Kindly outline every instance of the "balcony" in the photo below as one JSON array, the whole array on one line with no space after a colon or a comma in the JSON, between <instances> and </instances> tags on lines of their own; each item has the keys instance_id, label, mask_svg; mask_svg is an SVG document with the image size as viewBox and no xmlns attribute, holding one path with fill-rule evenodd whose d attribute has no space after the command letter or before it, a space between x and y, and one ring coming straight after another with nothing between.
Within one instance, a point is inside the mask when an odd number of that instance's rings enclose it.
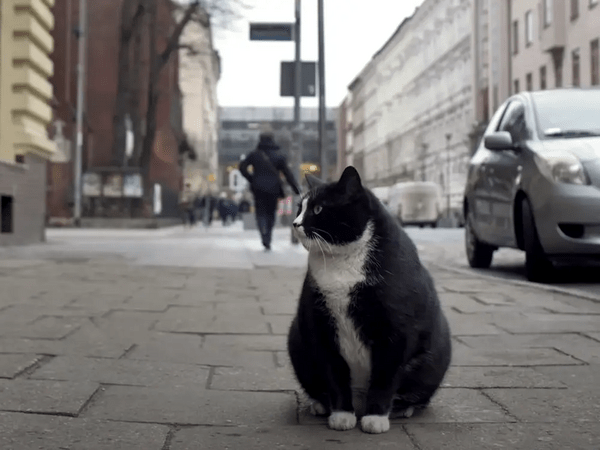
<instances>
[{"instance_id":1,"label":"balcony","mask_svg":"<svg viewBox=\"0 0 600 450\"><path fill-rule=\"evenodd\" d=\"M566 44L566 39L567 9L564 0L545 0L541 2L542 31L541 42L543 51L553 53L562 50ZM549 15L546 14L545 5L549 5L552 9ZM549 23L545 23L548 17L550 17Z\"/></svg>"}]
</instances>

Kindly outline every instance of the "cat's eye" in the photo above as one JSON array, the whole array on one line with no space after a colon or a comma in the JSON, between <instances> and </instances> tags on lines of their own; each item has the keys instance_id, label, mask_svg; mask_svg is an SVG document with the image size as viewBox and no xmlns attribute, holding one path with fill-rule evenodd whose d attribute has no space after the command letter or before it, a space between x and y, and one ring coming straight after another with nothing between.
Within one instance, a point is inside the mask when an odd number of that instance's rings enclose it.
<instances>
[{"instance_id":1,"label":"cat's eye","mask_svg":"<svg viewBox=\"0 0 600 450\"><path fill-rule=\"evenodd\" d=\"M322 206L318 205L316 205L313 210L315 215L318 215L322 210Z\"/></svg>"}]
</instances>

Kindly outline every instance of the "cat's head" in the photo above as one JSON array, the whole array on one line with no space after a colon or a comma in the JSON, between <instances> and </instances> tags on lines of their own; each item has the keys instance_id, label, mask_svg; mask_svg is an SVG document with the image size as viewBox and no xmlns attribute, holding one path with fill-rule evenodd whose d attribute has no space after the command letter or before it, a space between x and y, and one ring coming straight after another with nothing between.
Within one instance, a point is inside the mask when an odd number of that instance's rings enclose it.
<instances>
[{"instance_id":1,"label":"cat's head","mask_svg":"<svg viewBox=\"0 0 600 450\"><path fill-rule=\"evenodd\" d=\"M302 198L298 214L293 224L299 239L306 248L310 247L312 242L320 240L335 246L343 246L359 240L363 235L371 218L373 202L367 190L363 187L358 173L354 167L348 166L344 171L338 182L324 183L313 176L306 176L310 191Z\"/></svg>"}]
</instances>

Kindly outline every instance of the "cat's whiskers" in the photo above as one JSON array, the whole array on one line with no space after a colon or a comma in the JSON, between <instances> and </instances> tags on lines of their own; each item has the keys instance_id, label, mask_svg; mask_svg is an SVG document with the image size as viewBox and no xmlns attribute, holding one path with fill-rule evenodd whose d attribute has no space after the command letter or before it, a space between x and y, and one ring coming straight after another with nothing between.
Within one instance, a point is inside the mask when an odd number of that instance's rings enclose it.
<instances>
[{"instance_id":1,"label":"cat's whiskers","mask_svg":"<svg viewBox=\"0 0 600 450\"><path fill-rule=\"evenodd\" d=\"M320 235L317 235L319 234L315 232L314 234L315 236L315 241L319 247L319 248L321 251L323 257L324 271L326 272L327 269L326 264L326 260L325 253L322 246L321 247L320 241L324 241Z\"/></svg>"}]
</instances>

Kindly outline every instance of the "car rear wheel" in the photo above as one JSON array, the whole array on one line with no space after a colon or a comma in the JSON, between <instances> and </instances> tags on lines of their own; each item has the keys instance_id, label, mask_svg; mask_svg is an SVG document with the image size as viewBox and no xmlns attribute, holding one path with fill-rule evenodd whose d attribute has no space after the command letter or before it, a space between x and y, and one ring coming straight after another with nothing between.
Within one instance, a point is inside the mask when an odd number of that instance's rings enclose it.
<instances>
[{"instance_id":1,"label":"car rear wheel","mask_svg":"<svg viewBox=\"0 0 600 450\"><path fill-rule=\"evenodd\" d=\"M465 228L465 237L466 253L470 267L475 268L489 268L491 264L495 248L480 241L477 237L473 228L471 214L468 212Z\"/></svg>"},{"instance_id":2,"label":"car rear wheel","mask_svg":"<svg viewBox=\"0 0 600 450\"><path fill-rule=\"evenodd\" d=\"M529 281L538 282L546 282L552 279L555 269L552 263L547 257L540 243L532 208L528 199L524 198L521 204L523 235L523 240L526 257L525 267L526 271L526 275Z\"/></svg>"}]
</instances>

